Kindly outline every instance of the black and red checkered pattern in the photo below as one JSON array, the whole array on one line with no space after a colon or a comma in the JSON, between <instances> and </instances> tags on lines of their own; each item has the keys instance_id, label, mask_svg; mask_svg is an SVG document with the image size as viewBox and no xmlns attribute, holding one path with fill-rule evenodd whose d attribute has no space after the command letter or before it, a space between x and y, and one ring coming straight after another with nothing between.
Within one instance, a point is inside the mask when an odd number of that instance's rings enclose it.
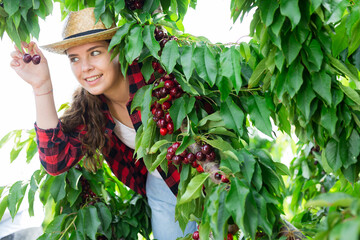
<instances>
[{"instance_id":1,"label":"black and red checkered pattern","mask_svg":"<svg viewBox=\"0 0 360 240\"><path fill-rule=\"evenodd\" d=\"M60 121L55 129L40 129L35 122L35 127L40 160L46 171L52 175L58 175L68 170L79 162L83 158L82 145L79 139L86 134L85 126L78 126L76 131L66 135L62 130ZM103 153L104 157L112 171L119 180L139 194L146 195L146 182L147 170L142 159L136 160L134 157L134 151L125 145L113 132L115 125L114 121L111 115L104 96L100 94L99 98L103 101L103 112L108 121L103 134L109 134L110 138L110 150L107 154ZM130 108L132 100L137 90L146 85L139 64L135 63L129 66L127 78L129 82L130 100L127 105L131 120L136 130L141 126L141 116L140 112L136 110L130 114ZM158 170L173 193L177 195L178 186L180 179L180 174L175 166L170 165L166 175L159 166Z\"/></svg>"}]
</instances>

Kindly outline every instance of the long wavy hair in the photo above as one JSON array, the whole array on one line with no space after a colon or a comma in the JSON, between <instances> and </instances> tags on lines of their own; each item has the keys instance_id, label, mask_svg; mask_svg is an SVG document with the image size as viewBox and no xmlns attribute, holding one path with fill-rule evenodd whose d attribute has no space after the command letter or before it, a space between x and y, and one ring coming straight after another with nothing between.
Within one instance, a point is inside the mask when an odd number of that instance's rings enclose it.
<instances>
[{"instance_id":1,"label":"long wavy hair","mask_svg":"<svg viewBox=\"0 0 360 240\"><path fill-rule=\"evenodd\" d=\"M72 134L70 133L86 130L86 134L80 138L83 147L82 150L84 155L83 164L84 168L89 171L93 172L102 167L103 159L101 156L100 152L104 153L108 151L107 140L110 137L106 134L104 134L105 127L107 122L106 118L102 112L102 108L101 107L103 103L99 97L91 94L81 86L74 92L72 102L69 108L64 113L60 119L62 123L62 130L66 133Z\"/></svg>"}]
</instances>

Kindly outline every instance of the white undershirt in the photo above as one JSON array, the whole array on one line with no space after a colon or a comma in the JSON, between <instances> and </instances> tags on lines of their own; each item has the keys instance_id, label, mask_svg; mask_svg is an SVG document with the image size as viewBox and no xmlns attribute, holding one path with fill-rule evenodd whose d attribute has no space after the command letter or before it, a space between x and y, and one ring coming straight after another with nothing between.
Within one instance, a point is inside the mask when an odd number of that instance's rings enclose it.
<instances>
[{"instance_id":1,"label":"white undershirt","mask_svg":"<svg viewBox=\"0 0 360 240\"><path fill-rule=\"evenodd\" d=\"M115 123L114 132L119 139L127 146L132 149L135 149L135 143L136 133L135 129L129 127L125 125L115 118L113 117ZM160 174L156 168L151 174L159 178L162 178Z\"/></svg>"}]
</instances>

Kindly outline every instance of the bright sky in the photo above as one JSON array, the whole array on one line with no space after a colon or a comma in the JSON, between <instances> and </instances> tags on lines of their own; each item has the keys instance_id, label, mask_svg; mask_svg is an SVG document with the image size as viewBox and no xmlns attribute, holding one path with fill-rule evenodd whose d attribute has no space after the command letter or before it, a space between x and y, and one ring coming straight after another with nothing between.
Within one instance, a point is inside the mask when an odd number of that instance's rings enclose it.
<instances>
[{"instance_id":1,"label":"bright sky","mask_svg":"<svg viewBox=\"0 0 360 240\"><path fill-rule=\"evenodd\" d=\"M10 54L13 49L13 45L5 33L3 40L0 40L0 51L1 55L0 59L1 85L0 104L1 108L0 127L0 139L8 132L15 129L32 129L35 121L35 110L33 94L31 87L20 78L16 74L9 66L10 60ZM249 33L249 19L245 19L243 23L237 22L234 26L230 17L230 0L198 0L197 10L189 9L184 21L185 32L198 36L205 36L213 42L224 42L222 43L237 42L241 37L241 41L248 41L246 37ZM49 63L57 108L63 103L70 101L73 91L77 87L77 83L72 74L69 65L68 60L65 56L44 52ZM0 149L0 186L13 183L18 180L29 179L34 170L38 169L40 163L36 157L31 165L24 164L26 158L23 154L11 164L9 158L12 142ZM43 45L61 40L62 21L60 23L59 5L57 2L54 6L54 15L47 17L46 22L42 21L40 25L41 30L38 45Z\"/></svg>"}]
</instances>

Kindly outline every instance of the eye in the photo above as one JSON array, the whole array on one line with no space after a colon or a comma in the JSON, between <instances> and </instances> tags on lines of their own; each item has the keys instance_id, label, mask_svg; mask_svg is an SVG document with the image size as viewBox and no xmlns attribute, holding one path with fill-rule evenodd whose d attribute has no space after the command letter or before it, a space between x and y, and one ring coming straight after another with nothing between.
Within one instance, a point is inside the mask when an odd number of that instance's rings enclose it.
<instances>
[{"instance_id":1,"label":"eye","mask_svg":"<svg viewBox=\"0 0 360 240\"><path fill-rule=\"evenodd\" d=\"M101 52L97 50L91 52L91 56L96 56L100 54Z\"/></svg>"},{"instance_id":2,"label":"eye","mask_svg":"<svg viewBox=\"0 0 360 240\"><path fill-rule=\"evenodd\" d=\"M79 62L79 58L77 57L72 57L71 59L70 57L70 62L73 63L77 62L78 60Z\"/></svg>"}]
</instances>

